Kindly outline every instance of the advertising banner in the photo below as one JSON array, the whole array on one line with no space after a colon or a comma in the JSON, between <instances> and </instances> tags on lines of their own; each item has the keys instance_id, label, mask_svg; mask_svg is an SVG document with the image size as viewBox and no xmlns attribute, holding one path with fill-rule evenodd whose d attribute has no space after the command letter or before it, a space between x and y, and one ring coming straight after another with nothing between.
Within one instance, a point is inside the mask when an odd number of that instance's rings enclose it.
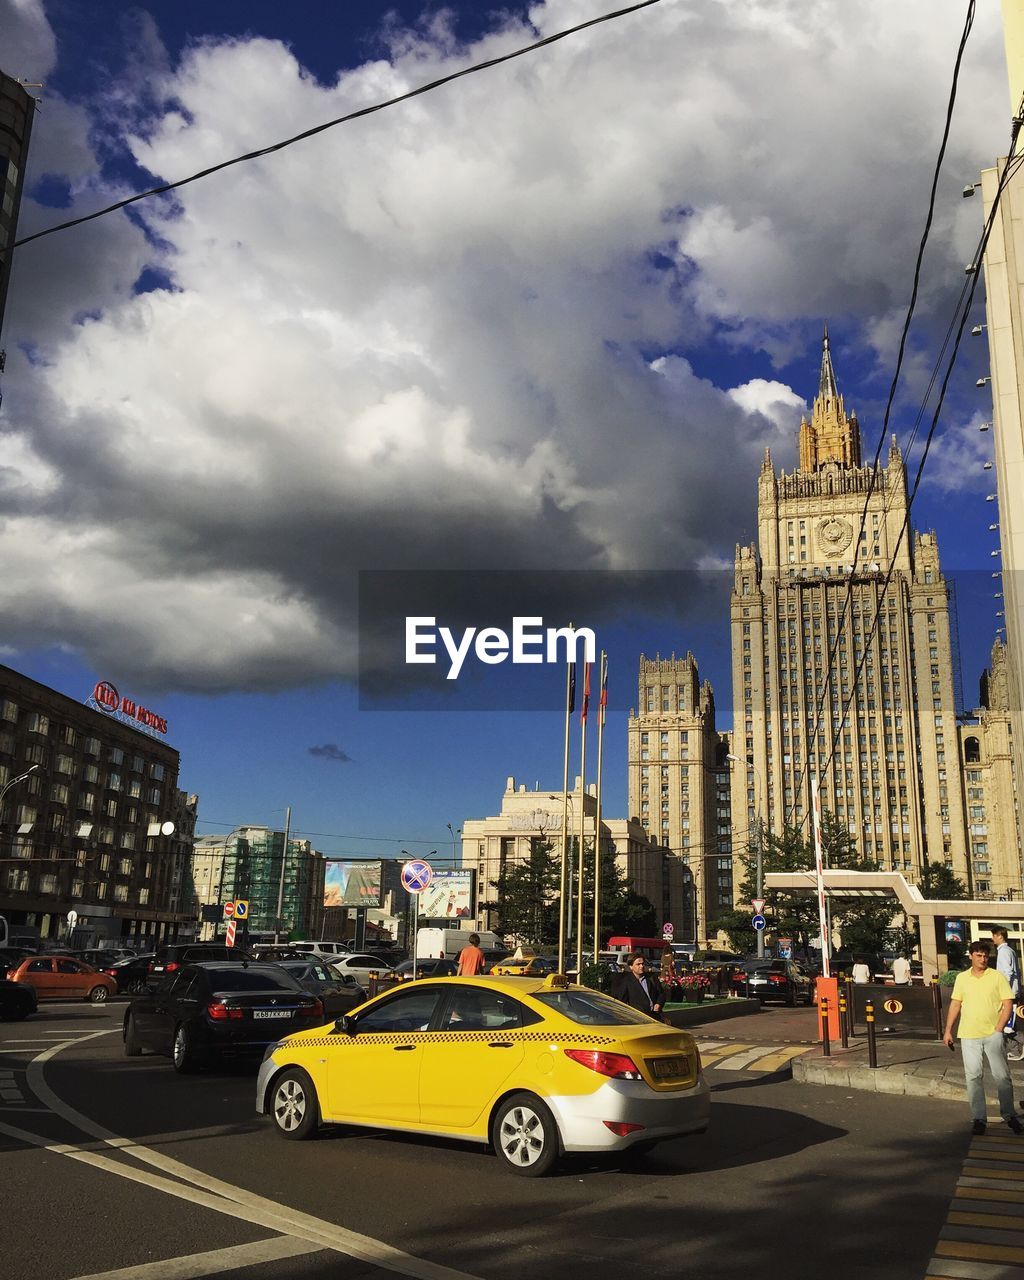
<instances>
[{"instance_id":1,"label":"advertising banner","mask_svg":"<svg viewBox=\"0 0 1024 1280\"><path fill-rule=\"evenodd\" d=\"M470 918L473 914L473 870L436 870L431 883L419 896L419 918L442 919Z\"/></svg>"},{"instance_id":2,"label":"advertising banner","mask_svg":"<svg viewBox=\"0 0 1024 1280\"><path fill-rule=\"evenodd\" d=\"M381 902L381 862L349 862L327 861L325 872L324 907L348 906L378 908Z\"/></svg>"}]
</instances>

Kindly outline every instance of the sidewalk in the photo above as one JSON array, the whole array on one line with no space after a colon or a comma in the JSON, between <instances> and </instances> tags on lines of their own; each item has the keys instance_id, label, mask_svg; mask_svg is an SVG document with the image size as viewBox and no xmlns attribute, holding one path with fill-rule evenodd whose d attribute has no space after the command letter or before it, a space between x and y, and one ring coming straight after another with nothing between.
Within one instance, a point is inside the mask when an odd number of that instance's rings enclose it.
<instances>
[{"instance_id":1,"label":"sidewalk","mask_svg":"<svg viewBox=\"0 0 1024 1280\"><path fill-rule=\"evenodd\" d=\"M817 1047L792 1060L792 1079L805 1083L874 1092L945 1099L966 1103L966 1088L959 1045L952 1052L927 1032L877 1033L877 1068L868 1066L867 1038L862 1025L846 1050L838 1040L831 1042L831 1057L823 1057L817 1034L817 1009L795 1009L768 1009L741 1019L741 1024L704 1023L716 1039L741 1039L745 1042L803 1043ZM1016 1099L1024 1101L1024 1062L1010 1064Z\"/></svg>"}]
</instances>

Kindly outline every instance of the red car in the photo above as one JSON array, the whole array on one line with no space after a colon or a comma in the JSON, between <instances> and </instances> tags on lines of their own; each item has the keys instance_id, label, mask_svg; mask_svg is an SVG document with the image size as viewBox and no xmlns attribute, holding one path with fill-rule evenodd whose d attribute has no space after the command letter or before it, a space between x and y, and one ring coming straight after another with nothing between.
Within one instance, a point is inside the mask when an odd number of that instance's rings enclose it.
<instances>
[{"instance_id":1,"label":"red car","mask_svg":"<svg viewBox=\"0 0 1024 1280\"><path fill-rule=\"evenodd\" d=\"M10 981L31 986L39 1000L81 997L97 1004L106 1002L118 990L115 980L72 956L30 956L7 975Z\"/></svg>"}]
</instances>

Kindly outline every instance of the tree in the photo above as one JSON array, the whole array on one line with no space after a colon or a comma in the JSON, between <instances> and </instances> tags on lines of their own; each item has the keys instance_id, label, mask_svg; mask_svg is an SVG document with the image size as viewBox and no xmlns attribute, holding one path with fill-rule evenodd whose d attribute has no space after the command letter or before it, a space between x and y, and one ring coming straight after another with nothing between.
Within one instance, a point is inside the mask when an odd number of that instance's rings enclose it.
<instances>
[{"instance_id":1,"label":"tree","mask_svg":"<svg viewBox=\"0 0 1024 1280\"><path fill-rule=\"evenodd\" d=\"M964 883L955 876L952 870L944 864L925 862L922 869L922 874L918 886L923 897L930 900L966 900L969 894Z\"/></svg>"},{"instance_id":2,"label":"tree","mask_svg":"<svg viewBox=\"0 0 1024 1280\"><path fill-rule=\"evenodd\" d=\"M543 838L531 840L531 847L526 862L503 866L497 879L489 882L496 891L496 898L485 905L496 913L498 929L508 940L543 945L551 940L551 898L557 895L560 882L560 866L552 842Z\"/></svg>"}]
</instances>

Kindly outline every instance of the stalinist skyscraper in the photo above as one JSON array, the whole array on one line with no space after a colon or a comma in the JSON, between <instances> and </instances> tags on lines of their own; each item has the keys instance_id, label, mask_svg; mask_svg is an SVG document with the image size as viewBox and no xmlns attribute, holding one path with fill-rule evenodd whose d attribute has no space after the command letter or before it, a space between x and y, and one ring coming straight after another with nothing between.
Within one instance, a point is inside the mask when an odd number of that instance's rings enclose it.
<instances>
[{"instance_id":1,"label":"stalinist skyscraper","mask_svg":"<svg viewBox=\"0 0 1024 1280\"><path fill-rule=\"evenodd\" d=\"M736 548L731 614L734 713L732 815L738 852L760 819L777 834L787 821L810 833L810 781L819 776L823 806L849 827L861 854L917 880L924 862L945 864L970 885L961 797L947 589L933 533L906 534L897 546L908 502L906 468L895 438L870 492L873 469L863 463L860 426L838 389L826 330L818 391L810 417L799 426L799 465L793 473L777 472L767 451L758 478L758 544ZM839 632L832 670L828 661Z\"/></svg>"}]
</instances>

